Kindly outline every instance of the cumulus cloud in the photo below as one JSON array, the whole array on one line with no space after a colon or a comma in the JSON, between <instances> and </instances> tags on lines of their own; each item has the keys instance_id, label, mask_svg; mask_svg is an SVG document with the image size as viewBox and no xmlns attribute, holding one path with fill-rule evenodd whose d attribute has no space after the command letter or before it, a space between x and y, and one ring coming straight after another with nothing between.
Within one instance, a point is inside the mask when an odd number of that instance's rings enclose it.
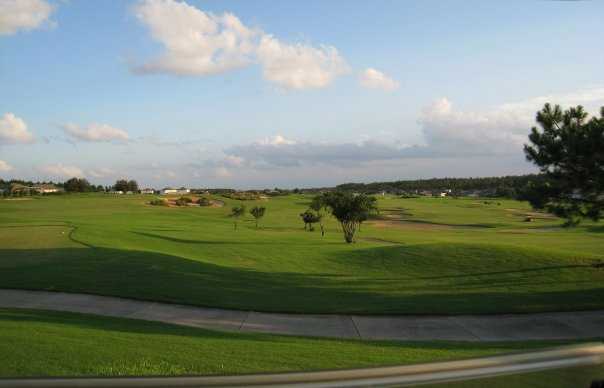
<instances>
[{"instance_id":1,"label":"cumulus cloud","mask_svg":"<svg viewBox=\"0 0 604 388\"><path fill-rule=\"evenodd\" d=\"M142 0L134 8L136 16L150 30L152 37L165 48L162 55L142 65L133 67L136 73L165 73L200 76L221 73L246 66L253 63L260 63L263 69L264 78L286 89L297 89L320 88L327 86L337 77L348 72L348 66L335 47L326 45L316 47L309 44L287 44L259 29L247 27L236 15L227 12L220 15L209 13L183 2L171 0Z\"/></svg>"},{"instance_id":2,"label":"cumulus cloud","mask_svg":"<svg viewBox=\"0 0 604 388\"><path fill-rule=\"evenodd\" d=\"M535 125L535 113L542 108L545 103L559 104L564 108L581 104L585 106L588 112L597 114L600 106L604 105L604 88L592 88L566 93L554 94L536 97L517 102L502 104L491 109L480 111L467 111L456 109L450 100L446 98L440 98L425 108L422 113L419 121L426 143L432 153L437 153L450 155L459 154L463 155L480 154L506 154L521 153L523 144L527 142L527 137L531 127Z\"/></svg>"},{"instance_id":3,"label":"cumulus cloud","mask_svg":"<svg viewBox=\"0 0 604 388\"><path fill-rule=\"evenodd\" d=\"M442 98L435 101L423 110L419 123L420 123L427 146L435 153L454 154L459 154L463 155L519 152L527 139L527 134L532 124L532 117L526 116L515 110L504 110L500 108L484 112L476 112L456 110L447 98Z\"/></svg>"},{"instance_id":4,"label":"cumulus cloud","mask_svg":"<svg viewBox=\"0 0 604 388\"><path fill-rule=\"evenodd\" d=\"M12 166L8 163L6 161L0 160L0 172L8 172L13 170L13 166Z\"/></svg>"},{"instance_id":5,"label":"cumulus cloud","mask_svg":"<svg viewBox=\"0 0 604 388\"><path fill-rule=\"evenodd\" d=\"M366 88L375 89L379 89L387 91L391 91L396 90L399 86L399 82L389 77L384 73L372 68L367 68L360 74L359 81L362 86Z\"/></svg>"},{"instance_id":6,"label":"cumulus cloud","mask_svg":"<svg viewBox=\"0 0 604 388\"><path fill-rule=\"evenodd\" d=\"M5 144L30 143L34 143L34 135L29 131L26 122L12 113L5 113L0 119L0 145Z\"/></svg>"},{"instance_id":7,"label":"cumulus cloud","mask_svg":"<svg viewBox=\"0 0 604 388\"><path fill-rule=\"evenodd\" d=\"M104 124L93 123L83 127L69 123L62 126L63 130L71 139L88 142L123 142L128 141L129 137L127 131Z\"/></svg>"},{"instance_id":8,"label":"cumulus cloud","mask_svg":"<svg viewBox=\"0 0 604 388\"><path fill-rule=\"evenodd\" d=\"M0 35L10 35L14 34L20 30L31 30L40 27L43 23L47 21L53 11L53 7L46 1L42 0L2 0L0 3Z\"/></svg>"},{"instance_id":9,"label":"cumulus cloud","mask_svg":"<svg viewBox=\"0 0 604 388\"><path fill-rule=\"evenodd\" d=\"M220 73L247 65L252 61L251 56L255 49L254 40L259 32L245 26L235 15L228 13L217 15L205 12L184 2L179 2L171 0L143 0L135 6L135 13L138 19L148 27L154 39L165 47L165 51L162 56L150 62L135 68L135 71L143 73L164 72L182 75L204 75Z\"/></svg>"},{"instance_id":10,"label":"cumulus cloud","mask_svg":"<svg viewBox=\"0 0 604 388\"><path fill-rule=\"evenodd\" d=\"M257 53L259 60L263 67L264 78L285 88L295 89L321 88L330 84L335 78L350 71L346 62L335 47L324 45L317 47L305 44L287 44L282 42L270 35L263 35Z\"/></svg>"},{"instance_id":11,"label":"cumulus cloud","mask_svg":"<svg viewBox=\"0 0 604 388\"><path fill-rule=\"evenodd\" d=\"M266 138L250 144L235 145L224 150L225 154L242 159L246 166L258 168L306 166L319 164L337 166L357 166L374 162L432 158L449 159L506 157L522 159L523 144L527 142L527 136L535 122L534 115L546 102L559 103L566 107L583 103L589 111L596 113L599 106L604 105L604 88L602 89L591 89L564 94L541 96L514 103L507 103L485 110L466 110L456 109L453 103L447 98L439 98L424 108L420 113L418 123L424 139L422 144L411 145L374 138L356 142L317 142L293 140L279 135Z\"/></svg>"},{"instance_id":12,"label":"cumulus cloud","mask_svg":"<svg viewBox=\"0 0 604 388\"><path fill-rule=\"evenodd\" d=\"M64 165L60 163L55 164L51 164L39 166L38 169L39 172L53 178L69 178L76 177L81 178L85 176L83 170L78 167L70 165Z\"/></svg>"}]
</instances>

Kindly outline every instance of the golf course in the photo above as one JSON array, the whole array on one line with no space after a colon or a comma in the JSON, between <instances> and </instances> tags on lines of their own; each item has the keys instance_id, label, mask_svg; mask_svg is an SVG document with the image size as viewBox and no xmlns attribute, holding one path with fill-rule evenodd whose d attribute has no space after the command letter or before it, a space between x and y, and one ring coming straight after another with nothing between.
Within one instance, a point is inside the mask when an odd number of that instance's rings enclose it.
<instances>
[{"instance_id":1,"label":"golf course","mask_svg":"<svg viewBox=\"0 0 604 388\"><path fill-rule=\"evenodd\" d=\"M75 194L0 200L0 283L4 288L76 292L228 309L298 313L351 313L365 315L398 314L482 314L590 310L604 308L604 227L586 222L575 228L563 228L561 220L545 213L534 213L527 203L510 200L467 198L401 198L393 196L378 196L379 213L363 224L353 244L345 243L338 222L330 216L324 216L325 236L318 231L305 231L300 215L313 199L311 195L289 195L254 201L237 201L218 196L224 207L169 207L148 205L154 196L146 195ZM236 231L229 213L230 207L242 203L249 207L259 204L267 208L257 228L249 213L240 220Z\"/></svg>"},{"instance_id":2,"label":"golf course","mask_svg":"<svg viewBox=\"0 0 604 388\"><path fill-rule=\"evenodd\" d=\"M175 207L150 205L155 195L72 194L0 200L0 282L2 288L72 292L226 309L272 312L377 315L491 314L604 309L603 228L587 222L576 228L562 228L562 221L546 213L536 213L525 203L511 200L468 198L409 198L378 196L378 213L362 224L354 244L345 243L338 221L328 215L323 218L325 232L305 230L300 215L309 205L312 195L290 195L243 202L216 195L211 198L225 206ZM147 321L62 312L7 308L0 309L0 375L8 377L29 376L224 374L346 368L415 363L473 357L541 348L571 342L555 341L479 342L425 341L384 341L299 337L257 333L223 332ZM239 220L237 230L228 209L239 204L266 206L266 214L257 225L249 214ZM564 370L544 380L564 382Z\"/></svg>"},{"instance_id":3,"label":"golf course","mask_svg":"<svg viewBox=\"0 0 604 388\"><path fill-rule=\"evenodd\" d=\"M257 201L268 209L257 229L251 216L242 219L235 231L229 208L239 202L222 197L225 207L175 207L149 206L150 196L115 196L103 194L81 194L0 201L0 283L5 288L78 292L211 307L272 312L383 314L480 314L586 310L604 308L603 227L587 223L575 228L562 228L562 221L544 213L534 213L526 203L508 200L379 197L379 214L363 224L354 244L345 244L337 220L325 216L325 237L318 231L305 231L299 216L307 207L312 196L292 195ZM249 208L256 201L243 201Z\"/></svg>"}]
</instances>

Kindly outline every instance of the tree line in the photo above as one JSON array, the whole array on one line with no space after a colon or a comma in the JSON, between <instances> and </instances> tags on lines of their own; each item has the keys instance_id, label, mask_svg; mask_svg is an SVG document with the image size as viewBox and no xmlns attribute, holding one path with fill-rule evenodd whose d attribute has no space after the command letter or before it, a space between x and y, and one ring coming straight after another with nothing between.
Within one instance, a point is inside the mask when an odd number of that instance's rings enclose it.
<instances>
[{"instance_id":1,"label":"tree line","mask_svg":"<svg viewBox=\"0 0 604 388\"><path fill-rule=\"evenodd\" d=\"M462 195L469 191L476 191L481 192L481 195L512 198L521 198L529 184L542 181L545 178L540 174L526 174L528 175L495 177L461 178L440 178L409 180L404 180L385 182L361 183L347 183L336 186L334 190L371 194L375 194L383 192L398 194L411 194L423 191L435 192L445 190L451 190L451 195Z\"/></svg>"},{"instance_id":2,"label":"tree line","mask_svg":"<svg viewBox=\"0 0 604 388\"><path fill-rule=\"evenodd\" d=\"M138 183L134 180L117 180L115 184L111 186L105 186L92 184L87 179L74 177L62 182L45 181L41 182L37 182L17 179L6 180L0 179L0 190L5 196L16 195L31 195L33 191L29 189L38 186L53 186L68 193L106 192L114 190L126 192L130 191L134 192L138 192Z\"/></svg>"}]
</instances>

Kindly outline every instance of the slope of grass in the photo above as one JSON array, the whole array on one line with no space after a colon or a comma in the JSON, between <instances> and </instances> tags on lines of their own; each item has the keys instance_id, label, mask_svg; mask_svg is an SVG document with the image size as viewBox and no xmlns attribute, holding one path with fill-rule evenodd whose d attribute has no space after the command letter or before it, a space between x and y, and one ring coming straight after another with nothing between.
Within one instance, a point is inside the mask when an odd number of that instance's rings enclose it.
<instances>
[{"instance_id":1,"label":"slope of grass","mask_svg":"<svg viewBox=\"0 0 604 388\"><path fill-rule=\"evenodd\" d=\"M0 201L0 286L7 288L43 289L93 293L227 308L293 312L378 314L391 313L433 314L523 312L604 308L604 269L593 265L604 258L604 228L590 223L575 229L562 229L560 220L543 214L533 214L524 202L501 200L420 198L416 199L380 198L381 217L363 225L356 244L345 244L335 219L326 217L327 235L322 238L319 232L305 232L299 217L311 198L303 195L274 198L260 203L268 210L257 231L249 215L235 232L228 214L235 201L226 199L224 208L171 208L148 206L149 196L116 196L92 194L38 198L25 201ZM535 222L523 222L528 213ZM256 202L245 202L250 208Z\"/></svg>"},{"instance_id":2,"label":"slope of grass","mask_svg":"<svg viewBox=\"0 0 604 388\"><path fill-rule=\"evenodd\" d=\"M557 342L493 343L483 344L475 343L439 342L407 343L320 339L254 334L224 333L137 320L121 319L79 314L15 309L0 309L0 377L46 376L95 376L211 374L230 374L331 369L414 363L475 357L554 345Z\"/></svg>"}]
</instances>

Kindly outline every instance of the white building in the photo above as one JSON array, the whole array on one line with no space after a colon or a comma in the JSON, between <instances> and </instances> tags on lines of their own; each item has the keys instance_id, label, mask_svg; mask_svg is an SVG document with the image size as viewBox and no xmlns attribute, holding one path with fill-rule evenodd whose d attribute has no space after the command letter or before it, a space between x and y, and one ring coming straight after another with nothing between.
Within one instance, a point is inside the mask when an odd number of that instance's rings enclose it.
<instances>
[{"instance_id":1,"label":"white building","mask_svg":"<svg viewBox=\"0 0 604 388\"><path fill-rule=\"evenodd\" d=\"M147 188L140 190L140 193L143 194L153 194L155 193L154 189L150 188Z\"/></svg>"},{"instance_id":2,"label":"white building","mask_svg":"<svg viewBox=\"0 0 604 388\"><path fill-rule=\"evenodd\" d=\"M55 193L56 193L62 190L61 189L53 185L43 184L42 185L34 186L33 185L32 190L42 194Z\"/></svg>"},{"instance_id":3,"label":"white building","mask_svg":"<svg viewBox=\"0 0 604 388\"><path fill-rule=\"evenodd\" d=\"M181 195L188 194L190 193L190 189L182 188L178 189L170 188L165 188L160 191L161 195Z\"/></svg>"}]
</instances>

